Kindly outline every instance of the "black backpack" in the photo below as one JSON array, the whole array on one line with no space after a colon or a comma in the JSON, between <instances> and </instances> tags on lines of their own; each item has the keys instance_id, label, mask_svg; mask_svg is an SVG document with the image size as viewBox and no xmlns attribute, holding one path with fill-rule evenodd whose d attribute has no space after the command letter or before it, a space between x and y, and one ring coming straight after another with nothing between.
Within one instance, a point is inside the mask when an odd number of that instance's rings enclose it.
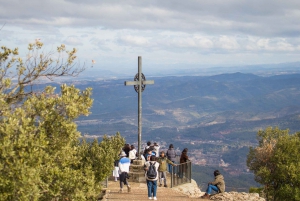
<instances>
[{"instance_id":1,"label":"black backpack","mask_svg":"<svg viewBox=\"0 0 300 201\"><path fill-rule=\"evenodd\" d=\"M147 178L150 179L155 179L157 177L157 173L156 168L155 166L156 162L153 163L149 162L150 164L149 168L148 166L147 174Z\"/></svg>"}]
</instances>

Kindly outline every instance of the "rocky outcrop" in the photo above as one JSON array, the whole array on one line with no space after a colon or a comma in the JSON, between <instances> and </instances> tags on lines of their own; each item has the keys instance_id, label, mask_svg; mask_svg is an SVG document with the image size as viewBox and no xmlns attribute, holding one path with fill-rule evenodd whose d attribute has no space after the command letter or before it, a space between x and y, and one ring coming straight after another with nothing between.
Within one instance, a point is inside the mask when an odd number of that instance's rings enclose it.
<instances>
[{"instance_id":1,"label":"rocky outcrop","mask_svg":"<svg viewBox=\"0 0 300 201\"><path fill-rule=\"evenodd\" d=\"M260 197L258 193L248 193L240 192L242 193L236 192L224 192L226 193L222 193L214 195L210 197L210 200L214 200L218 201L222 200L223 201L265 201L265 199Z\"/></svg>"},{"instance_id":2,"label":"rocky outcrop","mask_svg":"<svg viewBox=\"0 0 300 201\"><path fill-rule=\"evenodd\" d=\"M197 184L195 180L194 181L192 178L191 183L189 183L183 184L179 186L173 187L172 190L174 190L190 197L191 198L199 197L203 195L204 193L199 189Z\"/></svg>"},{"instance_id":3,"label":"rocky outcrop","mask_svg":"<svg viewBox=\"0 0 300 201\"><path fill-rule=\"evenodd\" d=\"M210 198L210 200L221 201L265 201L265 199L261 197L260 198L258 193L233 192L224 192L226 193L221 193L213 195ZM179 186L173 187L172 190L179 192L190 197L191 198L200 198L204 193L205 192L201 192L196 182L197 181L192 180L191 183L187 183Z\"/></svg>"}]
</instances>

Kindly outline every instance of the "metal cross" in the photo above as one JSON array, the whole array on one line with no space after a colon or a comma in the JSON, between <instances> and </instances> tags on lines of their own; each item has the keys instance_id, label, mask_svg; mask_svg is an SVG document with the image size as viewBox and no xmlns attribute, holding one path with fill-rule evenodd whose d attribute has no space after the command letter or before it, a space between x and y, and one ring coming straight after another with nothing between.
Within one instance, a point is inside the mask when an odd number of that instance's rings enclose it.
<instances>
[{"instance_id":1,"label":"metal cross","mask_svg":"<svg viewBox=\"0 0 300 201\"><path fill-rule=\"evenodd\" d=\"M126 81L124 82L125 86L132 85L133 85L135 90L138 94L138 155L140 160L141 147L141 143L142 127L142 93L145 89L146 85L150 84L154 84L154 80L150 80L146 81L146 79L143 73L142 72L142 57L140 56L138 56L138 73L135 75L134 80L135 81Z\"/></svg>"}]
</instances>

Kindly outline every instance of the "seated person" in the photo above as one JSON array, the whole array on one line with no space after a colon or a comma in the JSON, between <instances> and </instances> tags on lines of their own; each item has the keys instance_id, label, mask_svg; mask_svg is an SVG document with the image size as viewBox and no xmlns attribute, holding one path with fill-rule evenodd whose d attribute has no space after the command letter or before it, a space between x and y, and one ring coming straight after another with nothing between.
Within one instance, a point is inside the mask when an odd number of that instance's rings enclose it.
<instances>
[{"instance_id":1,"label":"seated person","mask_svg":"<svg viewBox=\"0 0 300 201\"><path fill-rule=\"evenodd\" d=\"M205 199L208 198L209 200L212 190L213 190L219 193L221 193L225 192L225 183L223 175L220 174L219 170L215 170L214 172L215 180L212 182L208 183L208 187L205 194L202 196L200 197Z\"/></svg>"}]
</instances>

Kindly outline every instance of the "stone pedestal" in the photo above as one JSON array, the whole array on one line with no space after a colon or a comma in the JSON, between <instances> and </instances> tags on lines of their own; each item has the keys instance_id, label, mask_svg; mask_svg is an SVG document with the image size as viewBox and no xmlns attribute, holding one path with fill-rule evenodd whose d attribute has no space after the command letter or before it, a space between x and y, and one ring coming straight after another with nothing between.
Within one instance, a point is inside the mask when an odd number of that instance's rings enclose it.
<instances>
[{"instance_id":1,"label":"stone pedestal","mask_svg":"<svg viewBox=\"0 0 300 201\"><path fill-rule=\"evenodd\" d=\"M130 165L130 171L129 173L130 177L129 182L136 182L141 183L146 182L144 167L144 166L143 162L145 161L139 160L135 160L134 159L133 164Z\"/></svg>"}]
</instances>

